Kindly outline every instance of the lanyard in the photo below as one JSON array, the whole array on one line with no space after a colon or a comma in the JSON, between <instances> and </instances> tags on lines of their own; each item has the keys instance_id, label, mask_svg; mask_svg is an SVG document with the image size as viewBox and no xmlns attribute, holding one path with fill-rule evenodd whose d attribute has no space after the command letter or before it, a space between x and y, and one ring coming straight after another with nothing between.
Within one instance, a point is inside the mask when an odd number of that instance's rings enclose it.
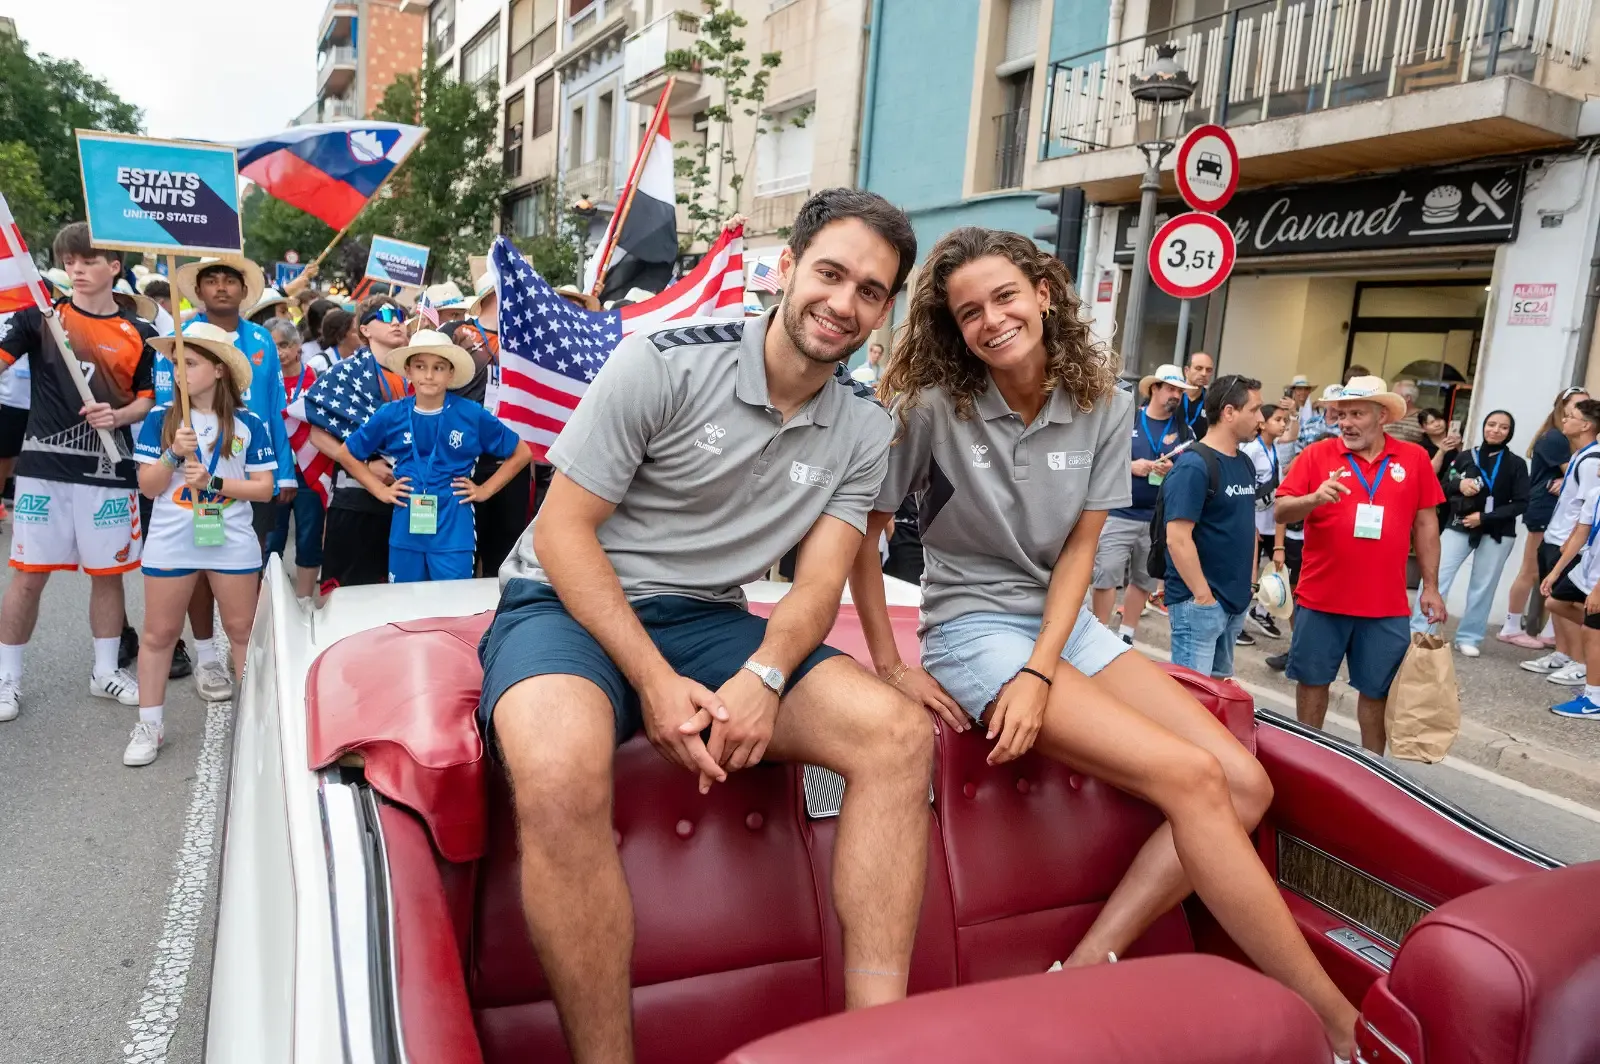
<instances>
[{"instance_id":1,"label":"lanyard","mask_svg":"<svg viewBox=\"0 0 1600 1064\"><path fill-rule=\"evenodd\" d=\"M305 384L305 380L309 367L303 364L295 387L289 398L291 402L298 398L304 390Z\"/></svg>"},{"instance_id":2,"label":"lanyard","mask_svg":"<svg viewBox=\"0 0 1600 1064\"><path fill-rule=\"evenodd\" d=\"M408 422L410 429L412 462L420 471L417 488L425 489L431 482L432 471L438 454L439 446L443 439L444 427L443 419L447 408L443 408L436 414L431 415L425 414L425 417L434 417L440 419L433 446L428 453L426 464L422 461L417 445L419 437L417 432L415 418L415 401L408 408Z\"/></svg>"},{"instance_id":3,"label":"lanyard","mask_svg":"<svg viewBox=\"0 0 1600 1064\"><path fill-rule=\"evenodd\" d=\"M1263 440L1258 435L1257 440L1262 446L1269 460L1271 468L1271 476L1274 483L1278 481L1280 468L1276 445Z\"/></svg>"},{"instance_id":4,"label":"lanyard","mask_svg":"<svg viewBox=\"0 0 1600 1064\"><path fill-rule=\"evenodd\" d=\"M1160 437L1152 434L1146 412L1147 408L1141 408L1139 412L1142 432L1158 460L1165 456L1162 450L1163 440L1172 423L1171 417L1162 422L1163 426Z\"/></svg>"},{"instance_id":5,"label":"lanyard","mask_svg":"<svg viewBox=\"0 0 1600 1064\"><path fill-rule=\"evenodd\" d=\"M1204 412L1204 405L1203 401L1196 403L1194 408L1196 412L1192 417L1190 414L1190 401L1186 392L1182 397L1182 401L1185 423L1193 430L1195 423Z\"/></svg>"},{"instance_id":6,"label":"lanyard","mask_svg":"<svg viewBox=\"0 0 1600 1064\"><path fill-rule=\"evenodd\" d=\"M1380 466L1373 481L1369 485L1353 455L1347 453L1346 458L1355 476L1369 495L1369 502L1376 503L1375 496L1392 458L1387 456Z\"/></svg>"},{"instance_id":7,"label":"lanyard","mask_svg":"<svg viewBox=\"0 0 1600 1064\"><path fill-rule=\"evenodd\" d=\"M381 364L377 364L377 379L380 391L385 402L393 401L394 397L388 384L384 368ZM375 355L372 360L377 363Z\"/></svg>"},{"instance_id":8,"label":"lanyard","mask_svg":"<svg viewBox=\"0 0 1600 1064\"><path fill-rule=\"evenodd\" d=\"M1581 458L1596 447L1600 445L1600 441L1596 441L1579 450L1569 461L1566 472L1563 476L1562 487L1563 493L1576 472Z\"/></svg>"},{"instance_id":9,"label":"lanyard","mask_svg":"<svg viewBox=\"0 0 1600 1064\"><path fill-rule=\"evenodd\" d=\"M224 445L220 437L220 419L218 425L219 435L210 458L207 463L207 477L215 477L221 453ZM214 495L218 499L222 498L221 494L211 492L207 489L192 493L193 501L198 502L208 502L212 500L207 497ZM186 484L184 490L188 490Z\"/></svg>"},{"instance_id":10,"label":"lanyard","mask_svg":"<svg viewBox=\"0 0 1600 1064\"><path fill-rule=\"evenodd\" d=\"M1485 471L1481 458L1481 447L1474 450L1474 461L1481 473L1485 473L1485 481L1484 488L1491 493L1505 452L1503 448L1497 456L1492 470Z\"/></svg>"}]
</instances>

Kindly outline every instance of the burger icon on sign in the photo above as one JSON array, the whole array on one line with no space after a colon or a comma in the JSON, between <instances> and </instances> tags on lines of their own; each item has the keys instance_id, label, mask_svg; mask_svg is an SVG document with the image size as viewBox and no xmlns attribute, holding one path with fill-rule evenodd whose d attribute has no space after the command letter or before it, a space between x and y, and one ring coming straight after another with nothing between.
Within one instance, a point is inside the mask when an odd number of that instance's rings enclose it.
<instances>
[{"instance_id":1,"label":"burger icon on sign","mask_svg":"<svg viewBox=\"0 0 1600 1064\"><path fill-rule=\"evenodd\" d=\"M1422 217L1425 224L1439 225L1455 221L1458 217L1463 196L1459 188L1453 185L1441 185L1430 191L1425 197L1422 210Z\"/></svg>"}]
</instances>

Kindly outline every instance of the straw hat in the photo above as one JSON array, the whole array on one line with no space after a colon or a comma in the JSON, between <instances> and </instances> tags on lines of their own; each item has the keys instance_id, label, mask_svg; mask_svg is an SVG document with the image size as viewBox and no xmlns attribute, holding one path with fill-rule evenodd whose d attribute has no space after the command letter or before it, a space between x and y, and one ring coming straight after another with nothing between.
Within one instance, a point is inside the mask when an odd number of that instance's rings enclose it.
<instances>
[{"instance_id":1,"label":"straw hat","mask_svg":"<svg viewBox=\"0 0 1600 1064\"><path fill-rule=\"evenodd\" d=\"M244 315L247 319L253 320L258 313L275 306L287 306L291 301L275 288L269 287L264 290L259 299Z\"/></svg>"},{"instance_id":2,"label":"straw hat","mask_svg":"<svg viewBox=\"0 0 1600 1064\"><path fill-rule=\"evenodd\" d=\"M477 279L475 287L475 294L467 308L470 315L477 316L480 312L483 302L489 297L495 294L496 289L494 279L491 274L485 273Z\"/></svg>"},{"instance_id":3,"label":"straw hat","mask_svg":"<svg viewBox=\"0 0 1600 1064\"><path fill-rule=\"evenodd\" d=\"M139 294L145 294L150 286L159 280L164 283L168 280L164 275L151 271L137 278L134 287Z\"/></svg>"},{"instance_id":4,"label":"straw hat","mask_svg":"<svg viewBox=\"0 0 1600 1064\"><path fill-rule=\"evenodd\" d=\"M1289 383L1288 388L1291 390L1301 388L1305 388L1310 389L1314 387L1307 376L1303 374L1296 374Z\"/></svg>"},{"instance_id":5,"label":"straw hat","mask_svg":"<svg viewBox=\"0 0 1600 1064\"><path fill-rule=\"evenodd\" d=\"M208 322L194 322L183 330L183 340L186 346L195 346L215 355L227 366L241 395L249 388L253 380L253 369L249 360L231 341L228 333L219 327ZM172 336L162 336L149 339L150 345L170 359L174 356L177 340Z\"/></svg>"},{"instance_id":6,"label":"straw hat","mask_svg":"<svg viewBox=\"0 0 1600 1064\"><path fill-rule=\"evenodd\" d=\"M70 279L64 269L57 267L45 271L42 276L61 294L70 294L72 287Z\"/></svg>"},{"instance_id":7,"label":"straw hat","mask_svg":"<svg viewBox=\"0 0 1600 1064\"><path fill-rule=\"evenodd\" d=\"M467 301L454 281L446 281L428 286L424 291L429 301L436 309L445 308L453 308L459 305L464 305Z\"/></svg>"},{"instance_id":8,"label":"straw hat","mask_svg":"<svg viewBox=\"0 0 1600 1064\"><path fill-rule=\"evenodd\" d=\"M1315 408L1338 400L1342 394L1343 388L1338 384L1329 384L1324 389L1321 395L1310 400L1310 405Z\"/></svg>"},{"instance_id":9,"label":"straw hat","mask_svg":"<svg viewBox=\"0 0 1600 1064\"><path fill-rule=\"evenodd\" d=\"M154 323L159 312L159 307L155 300L145 295L122 291L119 287L113 291L113 297L119 306L132 309L136 316L147 321Z\"/></svg>"},{"instance_id":10,"label":"straw hat","mask_svg":"<svg viewBox=\"0 0 1600 1064\"><path fill-rule=\"evenodd\" d=\"M256 305L266 287L262 271L255 263L241 256L230 255L219 257L209 257L180 266L174 274L172 281L177 291L195 307L203 306L196 291L198 277L201 272L213 266L224 266L234 270L244 278L245 292L240 304L241 313L247 313L244 309Z\"/></svg>"},{"instance_id":11,"label":"straw hat","mask_svg":"<svg viewBox=\"0 0 1600 1064\"><path fill-rule=\"evenodd\" d=\"M1388 414L1385 423L1401 420L1406 415L1406 404L1404 398L1390 391L1385 381L1378 376L1361 376L1353 378L1343 386L1337 398L1327 401L1333 403L1363 401L1377 403Z\"/></svg>"},{"instance_id":12,"label":"straw hat","mask_svg":"<svg viewBox=\"0 0 1600 1064\"><path fill-rule=\"evenodd\" d=\"M1190 384L1180 368L1172 364L1159 365L1153 374L1143 377L1139 383L1139 395L1146 400L1155 384L1167 384L1181 388L1192 397L1200 392L1200 387Z\"/></svg>"},{"instance_id":13,"label":"straw hat","mask_svg":"<svg viewBox=\"0 0 1600 1064\"><path fill-rule=\"evenodd\" d=\"M407 346L392 350L380 358L381 365L393 372L404 374L406 362L412 355L426 353L447 358L452 364L454 371L449 387L453 389L459 389L471 381L476 371L476 366L471 356L463 349L454 344L446 333L427 329L417 331Z\"/></svg>"},{"instance_id":14,"label":"straw hat","mask_svg":"<svg viewBox=\"0 0 1600 1064\"><path fill-rule=\"evenodd\" d=\"M1294 605L1286 574L1283 570L1275 567L1263 571L1260 576L1255 597L1256 601L1275 617L1286 619L1293 614Z\"/></svg>"}]
</instances>

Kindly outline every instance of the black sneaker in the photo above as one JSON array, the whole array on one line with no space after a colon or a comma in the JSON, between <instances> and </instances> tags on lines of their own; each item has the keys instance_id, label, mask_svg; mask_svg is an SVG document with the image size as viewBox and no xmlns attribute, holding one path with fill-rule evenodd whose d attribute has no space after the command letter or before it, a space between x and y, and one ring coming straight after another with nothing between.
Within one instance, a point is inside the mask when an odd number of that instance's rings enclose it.
<instances>
[{"instance_id":1,"label":"black sneaker","mask_svg":"<svg viewBox=\"0 0 1600 1064\"><path fill-rule=\"evenodd\" d=\"M191 675L193 667L184 642L180 639L174 649L169 674L169 679L182 679Z\"/></svg>"},{"instance_id":2,"label":"black sneaker","mask_svg":"<svg viewBox=\"0 0 1600 1064\"><path fill-rule=\"evenodd\" d=\"M118 669L127 669L133 666L137 660L139 649L139 640L137 632L130 626L126 625L120 634L118 657Z\"/></svg>"},{"instance_id":3,"label":"black sneaker","mask_svg":"<svg viewBox=\"0 0 1600 1064\"><path fill-rule=\"evenodd\" d=\"M1282 637L1282 633L1277 625L1274 617L1263 608L1259 606L1253 606L1247 616L1247 624L1258 633L1272 639L1278 639Z\"/></svg>"},{"instance_id":4,"label":"black sneaker","mask_svg":"<svg viewBox=\"0 0 1600 1064\"><path fill-rule=\"evenodd\" d=\"M1276 671L1281 672L1286 671L1289 655L1287 651L1267 657L1265 660L1268 667Z\"/></svg>"},{"instance_id":5,"label":"black sneaker","mask_svg":"<svg viewBox=\"0 0 1600 1064\"><path fill-rule=\"evenodd\" d=\"M1236 638L1235 646L1256 646L1256 640L1249 632L1241 631Z\"/></svg>"}]
</instances>

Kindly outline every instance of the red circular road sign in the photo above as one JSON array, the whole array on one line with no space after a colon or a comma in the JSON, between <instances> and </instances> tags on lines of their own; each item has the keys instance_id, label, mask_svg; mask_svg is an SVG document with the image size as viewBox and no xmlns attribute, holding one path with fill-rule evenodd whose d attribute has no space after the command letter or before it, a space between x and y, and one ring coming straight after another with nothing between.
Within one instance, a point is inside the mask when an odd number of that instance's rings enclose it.
<instances>
[{"instance_id":1,"label":"red circular road sign","mask_svg":"<svg viewBox=\"0 0 1600 1064\"><path fill-rule=\"evenodd\" d=\"M1202 212L1188 212L1171 219L1160 228L1152 239L1148 254L1148 265L1152 279L1161 290L1176 298L1189 299L1207 295L1227 280L1235 261L1236 243L1231 229L1215 215Z\"/></svg>"},{"instance_id":2,"label":"red circular road sign","mask_svg":"<svg viewBox=\"0 0 1600 1064\"><path fill-rule=\"evenodd\" d=\"M1195 128L1186 137L1178 149L1175 174L1178 187L1185 202L1198 211L1217 212L1229 201L1237 188L1239 167L1238 153L1231 136L1221 125L1207 124Z\"/></svg>"},{"instance_id":3,"label":"red circular road sign","mask_svg":"<svg viewBox=\"0 0 1600 1064\"><path fill-rule=\"evenodd\" d=\"M299 263L299 257L297 251L291 249L284 252L284 261L292 265Z\"/></svg>"}]
</instances>

